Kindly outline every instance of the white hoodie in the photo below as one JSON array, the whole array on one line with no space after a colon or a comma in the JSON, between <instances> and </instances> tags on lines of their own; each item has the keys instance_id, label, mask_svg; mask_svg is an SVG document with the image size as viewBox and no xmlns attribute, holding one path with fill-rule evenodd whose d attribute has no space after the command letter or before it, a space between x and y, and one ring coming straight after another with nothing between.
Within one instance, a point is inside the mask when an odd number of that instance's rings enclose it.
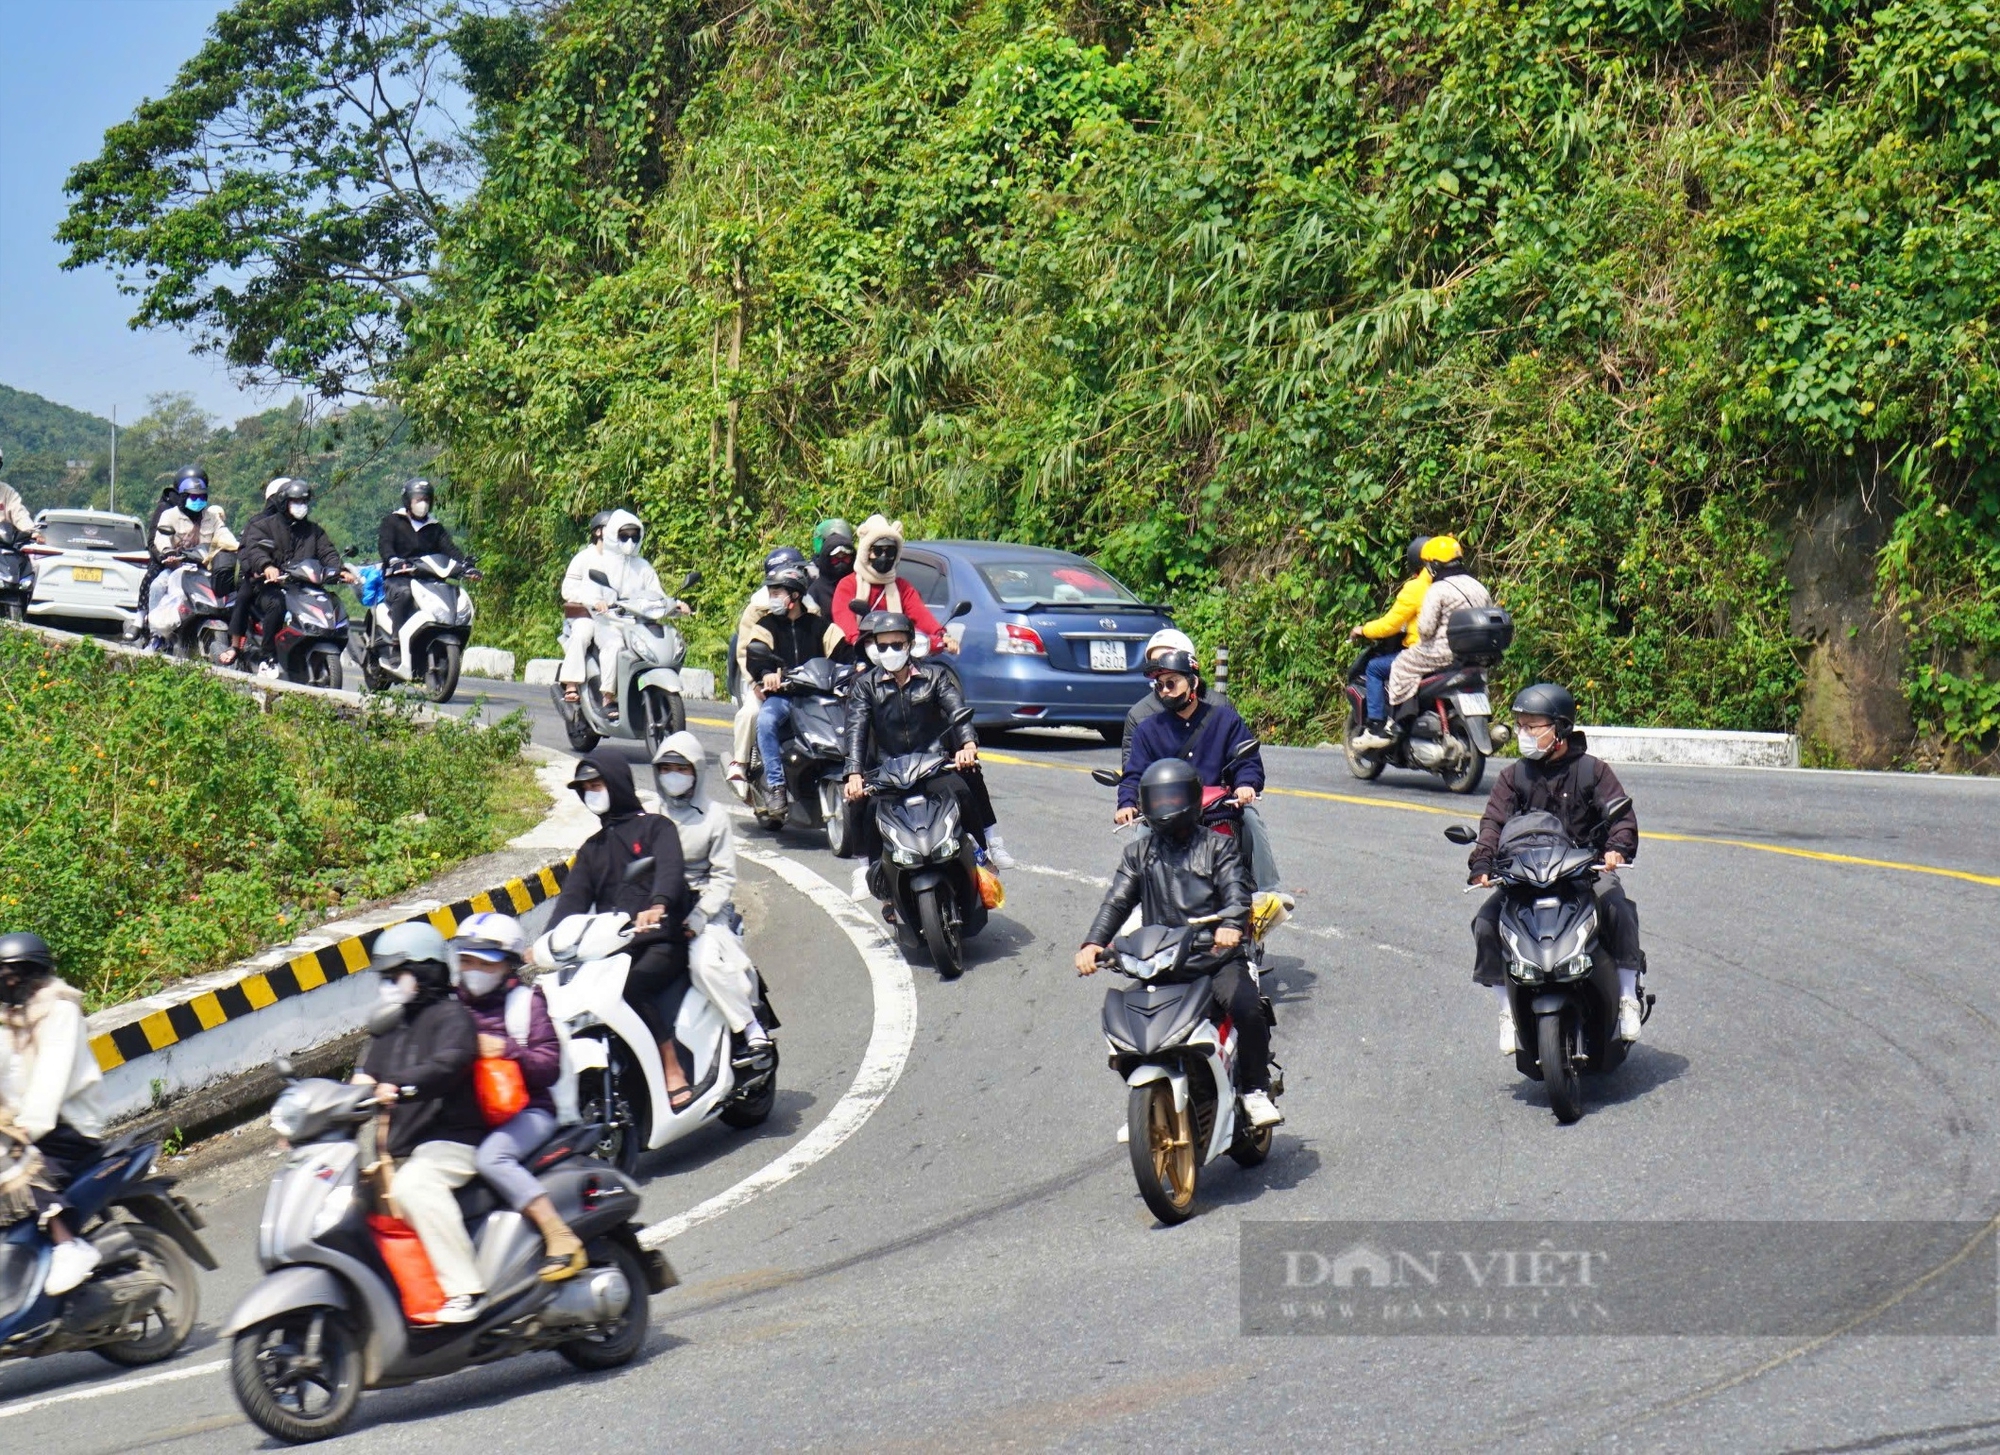
<instances>
[{"instance_id":1,"label":"white hoodie","mask_svg":"<svg viewBox=\"0 0 2000 1455\"><path fill-rule=\"evenodd\" d=\"M0 1012L0 1104L9 1108L17 1125L32 1139L41 1139L61 1121L86 1137L101 1137L105 1128L99 1066L89 1044L81 994L59 979L50 979L24 1005Z\"/></svg>"},{"instance_id":2,"label":"white hoodie","mask_svg":"<svg viewBox=\"0 0 2000 1455\"><path fill-rule=\"evenodd\" d=\"M626 555L617 545L617 532L625 526L643 526L635 515L621 509L612 513L603 528L604 545L588 545L574 555L562 583L562 600L582 606L606 606L622 598L629 601L666 601L666 594L653 567L639 554ZM608 589L588 579L591 570L601 570L612 585ZM643 549L643 534L639 545Z\"/></svg>"}]
</instances>

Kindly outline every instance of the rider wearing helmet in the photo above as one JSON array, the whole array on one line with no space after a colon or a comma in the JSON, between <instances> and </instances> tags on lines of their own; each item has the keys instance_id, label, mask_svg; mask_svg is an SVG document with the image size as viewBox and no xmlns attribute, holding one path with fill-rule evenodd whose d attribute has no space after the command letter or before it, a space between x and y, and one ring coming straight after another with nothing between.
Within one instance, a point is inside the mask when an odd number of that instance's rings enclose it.
<instances>
[{"instance_id":1,"label":"rider wearing helmet","mask_svg":"<svg viewBox=\"0 0 2000 1455\"><path fill-rule=\"evenodd\" d=\"M170 556L186 557L211 570L216 591L223 594L235 588L235 556L241 544L227 525L223 508L210 502L210 485L204 471L190 465L179 472L173 485L173 501L155 513L149 544L149 565L140 585L139 600L147 613L155 606L154 587ZM164 643L156 636L151 644L157 648Z\"/></svg>"},{"instance_id":2,"label":"rider wearing helmet","mask_svg":"<svg viewBox=\"0 0 2000 1455\"><path fill-rule=\"evenodd\" d=\"M0 480L0 523L10 524L23 537L32 535L36 529L34 518L18 491L4 480ZM4 468L4 455L0 453L0 468Z\"/></svg>"},{"instance_id":3,"label":"rider wearing helmet","mask_svg":"<svg viewBox=\"0 0 2000 1455\"><path fill-rule=\"evenodd\" d=\"M767 584L774 573L796 568L810 580L811 568L804 552L793 546L781 545L766 553L762 567L762 580L745 605L732 640L732 652L737 680L738 711L735 716L731 756L724 774L738 797L746 797L747 772L745 766L750 759L764 693L747 660L748 649L761 619L781 609ZM830 631L826 635L829 655L845 641ZM808 592L807 610L816 611Z\"/></svg>"},{"instance_id":4,"label":"rider wearing helmet","mask_svg":"<svg viewBox=\"0 0 2000 1455\"><path fill-rule=\"evenodd\" d=\"M558 674L565 702L576 703L587 676L588 650L594 642L599 652L599 680L605 714L614 721L618 715L619 660L622 648L622 632L615 622L603 621L607 609L621 600L659 602L668 599L655 570L641 555L645 532L641 520L628 510L618 509L592 519L591 542L574 555L560 586L565 620L563 662ZM602 572L610 584L600 585L589 578L592 571Z\"/></svg>"},{"instance_id":5,"label":"rider wearing helmet","mask_svg":"<svg viewBox=\"0 0 2000 1455\"><path fill-rule=\"evenodd\" d=\"M100 1159L105 1122L99 1065L89 1046L81 994L57 977L53 953L40 935L16 931L0 937L0 1134L32 1144L40 1164L39 1174L31 1171L29 1189L38 1218L56 1244L44 1290L52 1295L66 1293L88 1278L101 1259L97 1248L74 1234L62 1215L61 1194L75 1176Z\"/></svg>"},{"instance_id":6,"label":"rider wearing helmet","mask_svg":"<svg viewBox=\"0 0 2000 1455\"><path fill-rule=\"evenodd\" d=\"M534 1223L545 1239L545 1256L539 1272L543 1281L564 1281L588 1265L581 1243L554 1207L546 1191L522 1162L547 1142L558 1126L554 1089L562 1075L562 1044L539 988L521 983L520 972L527 958L528 940L519 922L510 915L482 911L462 922L450 945L455 953L457 994L472 1016L480 1058L514 1062L528 1097L526 1107L488 1132L473 1155L477 1172L508 1205Z\"/></svg>"},{"instance_id":7,"label":"rider wearing helmet","mask_svg":"<svg viewBox=\"0 0 2000 1455\"><path fill-rule=\"evenodd\" d=\"M230 645L218 659L220 665L231 666L238 661L248 628L249 614L258 591L248 583L248 574L245 570L238 578L238 588L232 610L229 629ZM292 483L291 477L279 475L269 480L264 488L262 508L246 522L246 537L254 524L283 508L282 496L285 488Z\"/></svg>"},{"instance_id":8,"label":"rider wearing helmet","mask_svg":"<svg viewBox=\"0 0 2000 1455\"><path fill-rule=\"evenodd\" d=\"M454 1191L478 1175L474 1152L488 1133L475 1091L472 1068L478 1052L474 1019L454 990L455 958L440 931L427 920L409 920L380 931L371 949L371 965L381 976L383 1001L397 1012L390 1027L373 1035L352 1077L354 1083L376 1086L375 1100L390 1109L387 1153L393 1164L390 1197L395 1211L417 1233L447 1300L434 1316L438 1323L464 1323L475 1317L477 1303L486 1290Z\"/></svg>"},{"instance_id":9,"label":"rider wearing helmet","mask_svg":"<svg viewBox=\"0 0 2000 1455\"><path fill-rule=\"evenodd\" d=\"M767 812L781 817L788 808L779 733L792 717L792 700L779 691L785 673L809 661L826 657L829 627L824 619L806 609L811 582L804 563L787 563L767 568L763 588L772 608L755 622L741 640L749 678L762 696L756 720L756 733L764 775Z\"/></svg>"},{"instance_id":10,"label":"rider wearing helmet","mask_svg":"<svg viewBox=\"0 0 2000 1455\"><path fill-rule=\"evenodd\" d=\"M1433 576L1421 554L1432 537L1415 536L1406 549L1406 564L1411 573L1387 613L1352 630L1351 639L1376 645L1364 668L1366 701L1365 721L1355 740L1356 747L1367 751L1391 746L1394 739L1387 734L1388 702L1388 681L1399 647L1415 647L1419 639L1416 623Z\"/></svg>"},{"instance_id":11,"label":"rider wearing helmet","mask_svg":"<svg viewBox=\"0 0 2000 1455\"><path fill-rule=\"evenodd\" d=\"M1596 881L1597 908L1604 941L1620 973L1620 986L1617 1038L1630 1043L1639 1037L1642 1014L1638 984L1644 965L1636 907L1625 894L1616 872L1635 858L1639 844L1636 814L1626 813L1614 822L1607 819L1606 806L1627 795L1611 767L1588 753L1585 735L1575 727L1576 707L1572 693L1557 683L1537 683L1518 692L1511 703L1521 757L1503 769L1484 809L1479 835L1469 857L1469 883L1492 885L1491 873L1503 827L1517 815L1538 810L1556 816L1574 845L1594 846L1603 835L1605 872ZM1500 1004L1499 1050L1509 1056L1520 1048L1502 957L1498 924L1502 895L1497 890L1482 906L1471 923L1476 947L1475 982L1496 988Z\"/></svg>"},{"instance_id":12,"label":"rider wearing helmet","mask_svg":"<svg viewBox=\"0 0 2000 1455\"><path fill-rule=\"evenodd\" d=\"M257 582L255 607L264 651L269 654L285 615L285 593L279 586L287 567L313 557L319 560L328 576L352 583L358 579L344 564L338 548L325 530L309 518L315 490L307 481L287 478L277 493L273 508L247 522L240 551L242 577L247 591L250 582Z\"/></svg>"},{"instance_id":13,"label":"rider wearing helmet","mask_svg":"<svg viewBox=\"0 0 2000 1455\"><path fill-rule=\"evenodd\" d=\"M1451 666L1454 658L1447 636L1447 621L1454 611L1492 606L1492 598L1484 585L1467 572L1462 545L1451 535L1428 537L1418 554L1432 578L1411 628L1412 639L1396 657L1389 672L1387 697L1391 711L1401 717L1413 712L1419 686L1425 676Z\"/></svg>"},{"instance_id":14,"label":"rider wearing helmet","mask_svg":"<svg viewBox=\"0 0 2000 1455\"><path fill-rule=\"evenodd\" d=\"M958 652L958 645L945 631L915 587L897 576L905 540L901 521L890 521L878 513L864 521L857 536L857 550L852 581L853 591L833 600L833 617L850 645L860 645L860 616L873 612L889 612L907 616L916 632L926 637L930 652Z\"/></svg>"},{"instance_id":15,"label":"rider wearing helmet","mask_svg":"<svg viewBox=\"0 0 2000 1455\"><path fill-rule=\"evenodd\" d=\"M1218 916L1210 947L1191 957L1189 965L1211 975L1215 1002L1232 1020L1240 1036L1236 1083L1245 1115L1254 1127L1273 1126L1284 1119L1269 1096L1270 1027L1242 949L1252 907L1252 889L1245 864L1233 839L1201 828L1203 782L1187 760L1165 756L1144 768L1135 787L1135 805L1151 832L1126 845L1110 887L1074 961L1080 976L1096 973L1099 955L1135 907L1145 924L1180 927L1195 919Z\"/></svg>"},{"instance_id":16,"label":"rider wearing helmet","mask_svg":"<svg viewBox=\"0 0 2000 1455\"><path fill-rule=\"evenodd\" d=\"M391 571L392 562L411 562L422 556L436 554L462 561L464 555L456 546L447 528L435 516L436 487L427 479L414 479L403 485L400 508L385 516L378 529L378 554L384 571L383 590L391 613L392 635L387 651L391 660L400 660L401 632L415 605L411 581L407 574Z\"/></svg>"},{"instance_id":17,"label":"rider wearing helmet","mask_svg":"<svg viewBox=\"0 0 2000 1455\"><path fill-rule=\"evenodd\" d=\"M852 575L856 554L854 529L845 519L831 518L819 523L814 530L811 543L814 578L811 590L813 608L824 618L832 621L836 597ZM853 594L851 586L846 593Z\"/></svg>"},{"instance_id":18,"label":"rider wearing helmet","mask_svg":"<svg viewBox=\"0 0 2000 1455\"><path fill-rule=\"evenodd\" d=\"M1142 668L1171 651L1182 652L1196 658L1196 648L1191 638L1174 628L1163 628L1152 634L1145 643L1142 652ZM1121 742L1121 763L1130 756L1133 735L1139 723L1163 710L1163 705L1157 693L1149 691L1129 708L1123 727Z\"/></svg>"}]
</instances>

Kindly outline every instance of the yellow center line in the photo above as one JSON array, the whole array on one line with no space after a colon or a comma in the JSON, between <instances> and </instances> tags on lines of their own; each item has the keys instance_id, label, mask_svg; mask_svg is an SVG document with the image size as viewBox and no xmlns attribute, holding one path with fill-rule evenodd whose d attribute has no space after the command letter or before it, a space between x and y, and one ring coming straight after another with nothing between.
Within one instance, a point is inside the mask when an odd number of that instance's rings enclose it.
<instances>
[{"instance_id":1,"label":"yellow center line","mask_svg":"<svg viewBox=\"0 0 2000 1455\"><path fill-rule=\"evenodd\" d=\"M732 720L690 716L685 720L690 724L724 728L733 728L734 724Z\"/></svg>"},{"instance_id":2,"label":"yellow center line","mask_svg":"<svg viewBox=\"0 0 2000 1455\"><path fill-rule=\"evenodd\" d=\"M1640 839L1655 841L1710 844L1829 863L1943 877L1987 886L2000 887L2000 876L1916 863L1892 861L1705 835L1665 832L1641 832ZM1266 794L1305 798L1384 809L1468 819L1478 817L1474 804L1458 809L1372 797L1293 788L1274 787L1264 790ZM982 759L1000 764L1077 772L1091 772L1089 766L1050 763L1003 753L983 752Z\"/></svg>"}]
</instances>

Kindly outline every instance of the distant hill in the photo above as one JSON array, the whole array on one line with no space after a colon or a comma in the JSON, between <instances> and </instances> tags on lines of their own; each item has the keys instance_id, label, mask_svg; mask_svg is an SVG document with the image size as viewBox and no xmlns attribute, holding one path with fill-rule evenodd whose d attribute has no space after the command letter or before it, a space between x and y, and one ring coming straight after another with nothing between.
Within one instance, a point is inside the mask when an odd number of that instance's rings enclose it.
<instances>
[{"instance_id":1,"label":"distant hill","mask_svg":"<svg viewBox=\"0 0 2000 1455\"><path fill-rule=\"evenodd\" d=\"M95 466L108 462L111 422L27 392L0 384L0 449L7 459L0 476L15 484L33 501L44 503L82 503L69 497L84 495ZM71 460L78 461L81 468L70 468Z\"/></svg>"}]
</instances>

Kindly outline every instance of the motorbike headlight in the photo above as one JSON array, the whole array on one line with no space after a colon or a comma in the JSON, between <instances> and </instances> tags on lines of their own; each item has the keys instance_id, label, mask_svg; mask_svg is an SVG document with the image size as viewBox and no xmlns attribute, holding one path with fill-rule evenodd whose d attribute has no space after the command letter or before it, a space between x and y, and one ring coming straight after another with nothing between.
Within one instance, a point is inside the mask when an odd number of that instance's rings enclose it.
<instances>
[{"instance_id":1,"label":"motorbike headlight","mask_svg":"<svg viewBox=\"0 0 2000 1455\"><path fill-rule=\"evenodd\" d=\"M454 606L447 594L437 588L420 583L414 583L413 593L418 605L431 614L448 622L454 613Z\"/></svg>"},{"instance_id":2,"label":"motorbike headlight","mask_svg":"<svg viewBox=\"0 0 2000 1455\"><path fill-rule=\"evenodd\" d=\"M1591 957L1586 953L1580 953L1556 965L1553 977L1560 980L1568 980L1580 978L1588 974L1591 968Z\"/></svg>"},{"instance_id":3,"label":"motorbike headlight","mask_svg":"<svg viewBox=\"0 0 2000 1455\"><path fill-rule=\"evenodd\" d=\"M1532 962L1516 957L1511 960L1509 970L1512 977L1525 983L1536 983L1541 977L1540 967Z\"/></svg>"},{"instance_id":4,"label":"motorbike headlight","mask_svg":"<svg viewBox=\"0 0 2000 1455\"><path fill-rule=\"evenodd\" d=\"M917 853L900 847L892 846L890 852L891 860L902 867L914 867L922 861L922 856Z\"/></svg>"},{"instance_id":5,"label":"motorbike headlight","mask_svg":"<svg viewBox=\"0 0 2000 1455\"><path fill-rule=\"evenodd\" d=\"M932 861L941 863L956 859L960 852L959 846L953 842L947 842L941 844L932 851L930 856Z\"/></svg>"}]
</instances>

